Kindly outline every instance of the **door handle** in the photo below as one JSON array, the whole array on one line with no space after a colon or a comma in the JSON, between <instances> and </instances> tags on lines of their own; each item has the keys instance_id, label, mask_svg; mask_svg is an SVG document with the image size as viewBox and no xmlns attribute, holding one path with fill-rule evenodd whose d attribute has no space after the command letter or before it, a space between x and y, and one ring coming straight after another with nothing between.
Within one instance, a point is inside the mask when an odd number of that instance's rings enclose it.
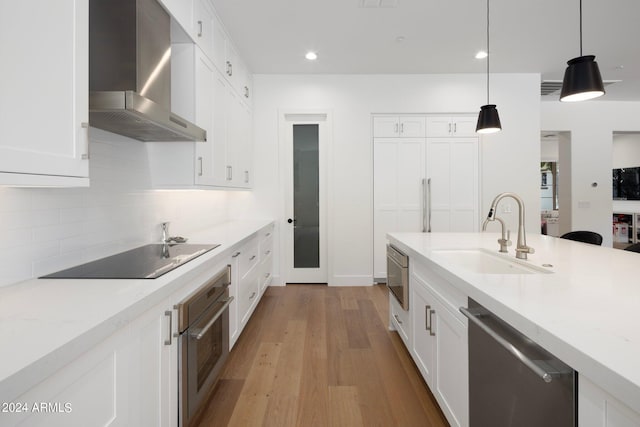
<instances>
[{"instance_id":1,"label":"door handle","mask_svg":"<svg viewBox=\"0 0 640 427\"><path fill-rule=\"evenodd\" d=\"M294 226L295 226L297 222L297 220L295 219L289 218L288 220L287 218L287 223L292 224L293 222Z\"/></svg>"}]
</instances>

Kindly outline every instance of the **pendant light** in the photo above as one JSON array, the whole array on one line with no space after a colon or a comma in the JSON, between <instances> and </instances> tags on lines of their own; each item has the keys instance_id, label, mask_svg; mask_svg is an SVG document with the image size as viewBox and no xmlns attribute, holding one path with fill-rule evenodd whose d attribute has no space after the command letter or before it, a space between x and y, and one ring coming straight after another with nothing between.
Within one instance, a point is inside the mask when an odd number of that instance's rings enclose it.
<instances>
[{"instance_id":1,"label":"pendant light","mask_svg":"<svg viewBox=\"0 0 640 427\"><path fill-rule=\"evenodd\" d=\"M565 71L561 93L560 97L560 101L569 102L583 101L601 96L605 94L602 78L594 55L583 55L582 50L582 0L580 0L580 56L572 59L567 62L568 66Z\"/></svg>"},{"instance_id":2,"label":"pendant light","mask_svg":"<svg viewBox=\"0 0 640 427\"><path fill-rule=\"evenodd\" d=\"M489 0L487 0L487 58L486 56L487 64L487 104L482 106L478 118L476 132L481 134L498 132L502 129L497 109L495 104L489 104L489 60L490 56L489 43Z\"/></svg>"}]
</instances>

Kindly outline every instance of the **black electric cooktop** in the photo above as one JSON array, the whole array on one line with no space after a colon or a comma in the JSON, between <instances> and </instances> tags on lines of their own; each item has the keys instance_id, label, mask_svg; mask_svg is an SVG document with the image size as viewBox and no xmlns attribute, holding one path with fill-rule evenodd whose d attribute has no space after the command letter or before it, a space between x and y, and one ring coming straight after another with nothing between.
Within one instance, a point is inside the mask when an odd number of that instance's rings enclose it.
<instances>
[{"instance_id":1,"label":"black electric cooktop","mask_svg":"<svg viewBox=\"0 0 640 427\"><path fill-rule=\"evenodd\" d=\"M206 245L202 244L149 244L134 249L44 276L40 278L83 279L154 279L219 246L219 244Z\"/></svg>"}]
</instances>

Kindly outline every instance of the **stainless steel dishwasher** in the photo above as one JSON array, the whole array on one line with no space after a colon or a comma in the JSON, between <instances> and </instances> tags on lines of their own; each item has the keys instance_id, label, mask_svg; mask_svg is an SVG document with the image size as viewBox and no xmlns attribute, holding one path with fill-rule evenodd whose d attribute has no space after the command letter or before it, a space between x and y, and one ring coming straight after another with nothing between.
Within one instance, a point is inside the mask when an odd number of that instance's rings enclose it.
<instances>
[{"instance_id":1,"label":"stainless steel dishwasher","mask_svg":"<svg viewBox=\"0 0 640 427\"><path fill-rule=\"evenodd\" d=\"M570 367L473 300L469 297L467 309L461 306L460 310L469 320L468 334L469 344L469 414L471 427L505 427L509 426L528 427L577 427L577 373Z\"/></svg>"}]
</instances>

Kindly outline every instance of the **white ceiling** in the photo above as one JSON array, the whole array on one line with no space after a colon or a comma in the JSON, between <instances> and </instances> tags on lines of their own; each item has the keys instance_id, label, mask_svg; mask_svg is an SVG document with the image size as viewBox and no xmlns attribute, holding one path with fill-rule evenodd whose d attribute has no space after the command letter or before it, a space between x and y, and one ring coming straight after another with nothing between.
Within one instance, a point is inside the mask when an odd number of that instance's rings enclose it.
<instances>
[{"instance_id":1,"label":"white ceiling","mask_svg":"<svg viewBox=\"0 0 640 427\"><path fill-rule=\"evenodd\" d=\"M487 61L474 59L475 52L486 47L486 1L480 0L213 0L214 5L242 56L254 73L266 74L311 73L330 74L484 73ZM529 72L540 73L543 80L552 79L561 80L568 60L579 55L579 0L491 0L491 34L491 73L512 73ZM606 88L607 93L601 100L640 100L640 0L583 0L583 54L595 54L604 80L623 80ZM367 8L361 4L378 3L398 3L396 7ZM317 51L319 58L314 62L307 61L303 55L309 50ZM543 99L557 99L557 95L550 95Z\"/></svg>"}]
</instances>

